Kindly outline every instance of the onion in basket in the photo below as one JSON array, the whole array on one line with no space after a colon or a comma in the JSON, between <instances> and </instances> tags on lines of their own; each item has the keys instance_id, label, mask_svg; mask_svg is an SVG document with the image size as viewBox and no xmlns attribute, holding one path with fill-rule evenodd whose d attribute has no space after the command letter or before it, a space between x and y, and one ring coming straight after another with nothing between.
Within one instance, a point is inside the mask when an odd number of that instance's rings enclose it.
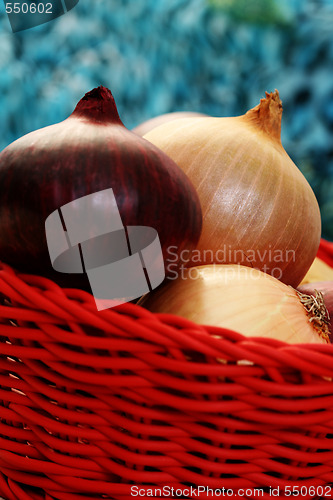
<instances>
[{"instance_id":1,"label":"onion in basket","mask_svg":"<svg viewBox=\"0 0 333 500\"><path fill-rule=\"evenodd\" d=\"M123 226L150 226L157 231L167 267L168 247L173 244L180 251L194 248L200 236L202 220L200 203L196 191L183 171L164 153L147 141L125 128L119 117L114 99L109 89L101 86L90 91L80 100L72 114L64 121L32 132L13 142L0 153L0 259L21 271L47 276L70 287L90 288L85 276L77 274L64 275L52 270L45 234L45 219L60 207L77 199L100 191L98 202L93 197L85 223L94 242L94 220L104 220L104 227L109 227L114 213L114 206L102 192L112 187ZM106 243L100 251L111 262L117 252L110 243Z\"/></svg>"},{"instance_id":2,"label":"onion in basket","mask_svg":"<svg viewBox=\"0 0 333 500\"><path fill-rule=\"evenodd\" d=\"M210 265L183 269L180 275L174 280L145 296L139 304L155 313L168 313L182 316L200 324L217 326L237 331L245 336L273 338L290 343L328 343L330 331L327 311L322 300L300 293L271 276L259 270L238 265Z\"/></svg>"},{"instance_id":3,"label":"onion in basket","mask_svg":"<svg viewBox=\"0 0 333 500\"><path fill-rule=\"evenodd\" d=\"M282 112L282 104L277 91L269 94L255 107L242 116L234 117L221 117L183 118L158 126L143 136L164 151L184 170L197 190L201 203L203 215L203 228L197 249L201 254L194 251L189 264L196 266L210 264L240 264L260 269L289 285L298 286L316 256L320 241L321 223L319 208L316 198L308 182L283 148L280 137ZM278 265L280 273L275 269Z\"/></svg>"},{"instance_id":4,"label":"onion in basket","mask_svg":"<svg viewBox=\"0 0 333 500\"><path fill-rule=\"evenodd\" d=\"M182 111L172 112L156 116L141 123L131 130L141 136L143 136L158 126L162 124L170 122L178 119L185 118L189 118L202 117L207 115L198 112Z\"/></svg>"},{"instance_id":5,"label":"onion in basket","mask_svg":"<svg viewBox=\"0 0 333 500\"><path fill-rule=\"evenodd\" d=\"M333 268L323 260L317 256L314 260L307 273L300 284L301 285L309 283L325 281L333 281Z\"/></svg>"}]
</instances>

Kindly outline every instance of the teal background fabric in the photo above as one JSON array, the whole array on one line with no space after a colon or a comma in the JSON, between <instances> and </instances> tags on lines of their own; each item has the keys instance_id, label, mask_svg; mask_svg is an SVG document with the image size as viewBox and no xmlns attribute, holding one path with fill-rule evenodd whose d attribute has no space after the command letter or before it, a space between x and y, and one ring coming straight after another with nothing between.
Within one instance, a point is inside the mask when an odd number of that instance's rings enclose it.
<instances>
[{"instance_id":1,"label":"teal background fabric","mask_svg":"<svg viewBox=\"0 0 333 500\"><path fill-rule=\"evenodd\" d=\"M151 117L167 112L185 110L198 111L215 116L232 116L242 114L257 104L267 91L279 90L283 105L282 141L286 150L312 185L321 208L324 238L333 239L333 0L87 0L81 0L72 10L47 24L13 34L3 3L0 12L0 149L30 131L65 119L73 110L77 102L86 92L99 85L106 85L114 95L122 121L129 129Z\"/></svg>"}]
</instances>

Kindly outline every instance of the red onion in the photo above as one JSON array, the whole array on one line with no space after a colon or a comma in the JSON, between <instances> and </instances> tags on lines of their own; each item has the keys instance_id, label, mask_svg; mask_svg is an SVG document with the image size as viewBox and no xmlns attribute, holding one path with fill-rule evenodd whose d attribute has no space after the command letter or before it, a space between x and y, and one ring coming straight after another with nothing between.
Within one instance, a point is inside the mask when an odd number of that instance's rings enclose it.
<instances>
[{"instance_id":1,"label":"red onion","mask_svg":"<svg viewBox=\"0 0 333 500\"><path fill-rule=\"evenodd\" d=\"M57 282L85 288L88 281L80 275L70 275L66 281L63 274L52 271L45 234L45 219L54 211L63 205L83 196L110 188L113 190L124 227L138 225L153 227L158 233L168 270L168 246L176 246L179 252L185 249L193 249L199 239L202 221L200 204L195 190L185 173L164 153L149 142L126 129L120 120L112 94L106 87L99 87L87 93L80 101L71 115L63 122L46 127L23 136L4 149L0 154L0 259L18 269L51 277ZM100 209L105 217L109 216L108 208L102 201Z\"/></svg>"}]
</instances>

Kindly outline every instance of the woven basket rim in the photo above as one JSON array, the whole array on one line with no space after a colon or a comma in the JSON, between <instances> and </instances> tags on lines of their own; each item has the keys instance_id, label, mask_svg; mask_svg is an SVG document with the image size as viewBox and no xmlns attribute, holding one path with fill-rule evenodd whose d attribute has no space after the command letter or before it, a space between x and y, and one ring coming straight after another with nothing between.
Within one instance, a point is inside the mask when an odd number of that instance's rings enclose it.
<instances>
[{"instance_id":1,"label":"woven basket rim","mask_svg":"<svg viewBox=\"0 0 333 500\"><path fill-rule=\"evenodd\" d=\"M333 344L309 343L291 343L276 339L257 336L248 337L234 330L218 326L199 324L177 315L166 313L153 313L138 304L126 303L101 311L96 310L95 301L91 293L80 289L72 288L62 288L49 278L17 271L9 265L0 261L0 293L15 301L15 305L0 305L1 314L9 317L13 313L19 313L20 317L25 318L24 311L32 311L35 318L43 322L70 321L76 321L81 324L90 325L108 331L108 325L112 324L119 315L124 319L125 317L130 324L139 320L141 324L150 325L154 323L168 327L177 329L178 335L182 335L183 330L190 331L193 337L205 335L211 342L236 341L241 342L245 345L257 345L274 355L275 351L283 351L286 356L291 353L299 357L302 352L307 360L309 352L319 360L321 354L333 355ZM321 251L333 257L333 243L322 239L320 247Z\"/></svg>"}]
</instances>

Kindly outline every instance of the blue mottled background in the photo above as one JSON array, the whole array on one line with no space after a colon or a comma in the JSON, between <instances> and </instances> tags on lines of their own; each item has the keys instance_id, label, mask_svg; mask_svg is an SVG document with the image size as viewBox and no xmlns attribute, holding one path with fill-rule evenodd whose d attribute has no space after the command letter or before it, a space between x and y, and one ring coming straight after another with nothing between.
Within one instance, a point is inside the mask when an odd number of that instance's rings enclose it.
<instances>
[{"instance_id":1,"label":"blue mottled background","mask_svg":"<svg viewBox=\"0 0 333 500\"><path fill-rule=\"evenodd\" d=\"M71 113L77 102L87 91L101 84L111 89L117 102L119 113L125 125L130 128L155 115L177 110L194 110L217 116L240 115L257 104L266 91L279 90L284 106L282 141L286 150L306 176L316 193L322 211L323 237L333 239L333 0L324 0L80 0L79 4L67 14L39 27L13 34L2 2L0 8L0 149L29 131L63 120Z\"/></svg>"}]
</instances>

